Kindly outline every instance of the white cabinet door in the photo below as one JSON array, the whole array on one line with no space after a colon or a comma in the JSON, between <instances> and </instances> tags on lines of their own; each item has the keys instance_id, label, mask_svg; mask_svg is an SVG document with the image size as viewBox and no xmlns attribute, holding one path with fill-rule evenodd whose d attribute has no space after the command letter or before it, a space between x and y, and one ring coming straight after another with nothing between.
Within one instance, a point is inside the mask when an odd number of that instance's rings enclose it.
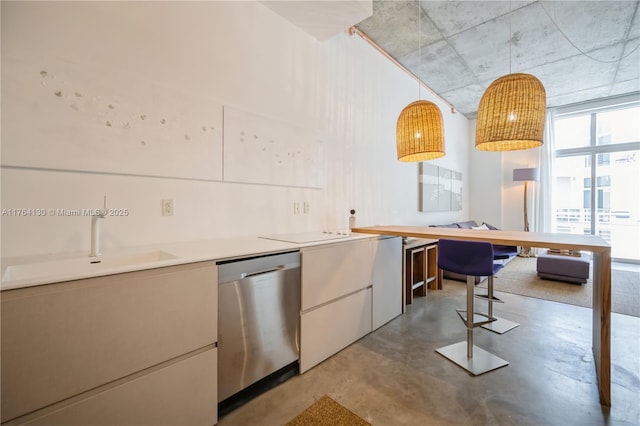
<instances>
[{"instance_id":1,"label":"white cabinet door","mask_svg":"<svg viewBox=\"0 0 640 426\"><path fill-rule=\"evenodd\" d=\"M126 425L130 426L139 425L195 425L210 426L217 423L217 385L216 381L217 371L217 348L212 348L124 383L106 389L56 409L54 408L44 415L27 420L24 424L31 425L61 425L76 426Z\"/></svg>"},{"instance_id":2,"label":"white cabinet door","mask_svg":"<svg viewBox=\"0 0 640 426\"><path fill-rule=\"evenodd\" d=\"M373 330L378 328L402 313L402 239L398 237L393 238L385 238L374 241L374 258L372 282L373 286L373 322L372 326Z\"/></svg>"},{"instance_id":3,"label":"white cabinet door","mask_svg":"<svg viewBox=\"0 0 640 426\"><path fill-rule=\"evenodd\" d=\"M374 239L368 239L341 243L329 244L316 247L305 248L301 249L302 281L301 297L302 299L301 310L305 311L314 307L370 286L371 282L373 258L373 245Z\"/></svg>"},{"instance_id":4,"label":"white cabinet door","mask_svg":"<svg viewBox=\"0 0 640 426\"><path fill-rule=\"evenodd\" d=\"M217 340L217 268L214 262L196 263L6 291L2 292L1 306L2 332L1 362L2 422L87 391L198 349L214 344Z\"/></svg>"},{"instance_id":5,"label":"white cabinet door","mask_svg":"<svg viewBox=\"0 0 640 426\"><path fill-rule=\"evenodd\" d=\"M322 306L303 313L301 317L301 335L300 372L303 373L367 334L371 331L371 300L372 292L370 287Z\"/></svg>"}]
</instances>

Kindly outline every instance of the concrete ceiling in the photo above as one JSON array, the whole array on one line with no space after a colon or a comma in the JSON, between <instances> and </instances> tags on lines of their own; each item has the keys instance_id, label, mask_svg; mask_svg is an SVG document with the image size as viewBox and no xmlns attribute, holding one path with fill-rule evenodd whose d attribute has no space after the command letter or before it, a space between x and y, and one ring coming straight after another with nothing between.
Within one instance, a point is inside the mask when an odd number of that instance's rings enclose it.
<instances>
[{"instance_id":1,"label":"concrete ceiling","mask_svg":"<svg viewBox=\"0 0 640 426\"><path fill-rule=\"evenodd\" d=\"M640 1L427 1L403 0L383 1L373 0L373 16L358 23L356 27L457 110L469 118L475 118L481 96L490 83L497 78L510 72L525 72L537 76L546 87L548 108L640 91ZM421 11L418 22L418 7Z\"/></svg>"}]
</instances>

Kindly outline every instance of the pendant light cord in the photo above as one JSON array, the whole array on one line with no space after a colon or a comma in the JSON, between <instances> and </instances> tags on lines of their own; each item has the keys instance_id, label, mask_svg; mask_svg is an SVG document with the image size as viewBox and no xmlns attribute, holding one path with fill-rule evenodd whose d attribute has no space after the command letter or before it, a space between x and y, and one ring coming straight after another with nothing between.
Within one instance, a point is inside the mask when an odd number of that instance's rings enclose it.
<instances>
[{"instance_id":1,"label":"pendant light cord","mask_svg":"<svg viewBox=\"0 0 640 426\"><path fill-rule=\"evenodd\" d=\"M422 61L421 56L421 9L420 2L419 0L417 1L418 11L418 64L418 69L420 69L420 65ZM418 87L419 87L418 100L421 100L421 85L419 82ZM420 80L421 76L417 78Z\"/></svg>"},{"instance_id":2,"label":"pendant light cord","mask_svg":"<svg viewBox=\"0 0 640 426\"><path fill-rule=\"evenodd\" d=\"M611 60L602 60L594 57L585 52L569 39L569 38L560 28L556 22L547 10L545 6L543 1L538 2L542 7L544 11L556 28L569 43L577 50L583 55L595 61L602 63L613 63L618 62L628 57L636 51L640 47L640 43L633 48L628 54L624 55L617 59ZM636 5L636 13L637 11L638 5ZM625 37L629 34L626 34L625 36Z\"/></svg>"},{"instance_id":3,"label":"pendant light cord","mask_svg":"<svg viewBox=\"0 0 640 426\"><path fill-rule=\"evenodd\" d=\"M509 33L508 37L509 51L509 74L513 73L512 72L512 4L511 0L509 2Z\"/></svg>"}]
</instances>

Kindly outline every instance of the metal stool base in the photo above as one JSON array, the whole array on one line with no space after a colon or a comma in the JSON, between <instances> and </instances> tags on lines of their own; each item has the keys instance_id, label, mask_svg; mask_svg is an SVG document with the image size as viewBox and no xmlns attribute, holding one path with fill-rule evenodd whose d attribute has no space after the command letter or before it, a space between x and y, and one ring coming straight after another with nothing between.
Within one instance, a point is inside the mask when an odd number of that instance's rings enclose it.
<instances>
[{"instance_id":1,"label":"metal stool base","mask_svg":"<svg viewBox=\"0 0 640 426\"><path fill-rule=\"evenodd\" d=\"M436 352L463 368L473 375L476 376L508 365L508 362L474 345L472 358L467 358L467 341L463 341L448 346L436 349Z\"/></svg>"},{"instance_id":2,"label":"metal stool base","mask_svg":"<svg viewBox=\"0 0 640 426\"><path fill-rule=\"evenodd\" d=\"M519 324L502 318L494 317L495 321L482 325L481 327L491 331L499 334L503 334L519 326Z\"/></svg>"},{"instance_id":3,"label":"metal stool base","mask_svg":"<svg viewBox=\"0 0 640 426\"><path fill-rule=\"evenodd\" d=\"M519 324L508 320L496 317L493 314L493 302L503 303L501 299L496 298L493 294L493 278L492 276L488 278L487 296L479 296L482 298L486 298L488 302L488 309L487 316L496 320L492 322L480 326L484 328L498 334L503 334L519 326Z\"/></svg>"}]
</instances>

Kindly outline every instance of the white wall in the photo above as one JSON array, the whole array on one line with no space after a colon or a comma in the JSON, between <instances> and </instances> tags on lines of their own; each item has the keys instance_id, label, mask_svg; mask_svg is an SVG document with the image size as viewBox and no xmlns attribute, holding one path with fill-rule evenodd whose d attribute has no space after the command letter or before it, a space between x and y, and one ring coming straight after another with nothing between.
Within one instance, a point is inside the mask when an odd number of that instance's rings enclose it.
<instances>
[{"instance_id":1,"label":"white wall","mask_svg":"<svg viewBox=\"0 0 640 426\"><path fill-rule=\"evenodd\" d=\"M485 222L505 230L524 230L524 217L523 202L524 186L523 182L513 182L513 169L539 167L540 148L518 151L492 152L482 151L472 148L470 155L470 204L470 218L476 220L479 224ZM527 194L530 230L534 231L536 207L534 203L537 182L529 182ZM476 120L472 120L469 125L471 145L474 145Z\"/></svg>"},{"instance_id":2,"label":"white wall","mask_svg":"<svg viewBox=\"0 0 640 426\"><path fill-rule=\"evenodd\" d=\"M503 197L502 155L498 152L492 152L482 151L475 149L475 126L477 120L473 120L470 124L470 144L472 147L470 150L470 219L474 220L479 224L485 222L501 229L505 229L502 207Z\"/></svg>"},{"instance_id":3,"label":"white wall","mask_svg":"<svg viewBox=\"0 0 640 426\"><path fill-rule=\"evenodd\" d=\"M103 194L108 196L110 207L129 209L128 217L108 217L102 222L103 246L109 248L235 236L298 232L347 227L348 209L356 208L358 225L444 223L468 218L468 196L461 212L430 214L418 212L417 163L398 163L395 151L395 122L401 109L416 98L418 84L357 36L340 34L322 44L257 2L2 2L2 71L40 72L27 66L53 58L101 70L103 77L111 75L195 95L321 131L327 141L327 185L323 190L142 176L11 167L2 166L2 208L80 209L101 207ZM2 257L89 250L90 218L86 217L19 217L2 215ZM469 122L461 114L451 114L446 105L439 104L444 116L447 155L434 163L463 172L465 189L469 187ZM161 217L160 199L175 199L175 217ZM2 146L20 143L20 132L8 134L2 125ZM42 144L62 144L45 128L39 130ZM293 202L309 202L310 213L293 215ZM16 112L3 96L2 111ZM423 98L435 100L423 92Z\"/></svg>"}]
</instances>

